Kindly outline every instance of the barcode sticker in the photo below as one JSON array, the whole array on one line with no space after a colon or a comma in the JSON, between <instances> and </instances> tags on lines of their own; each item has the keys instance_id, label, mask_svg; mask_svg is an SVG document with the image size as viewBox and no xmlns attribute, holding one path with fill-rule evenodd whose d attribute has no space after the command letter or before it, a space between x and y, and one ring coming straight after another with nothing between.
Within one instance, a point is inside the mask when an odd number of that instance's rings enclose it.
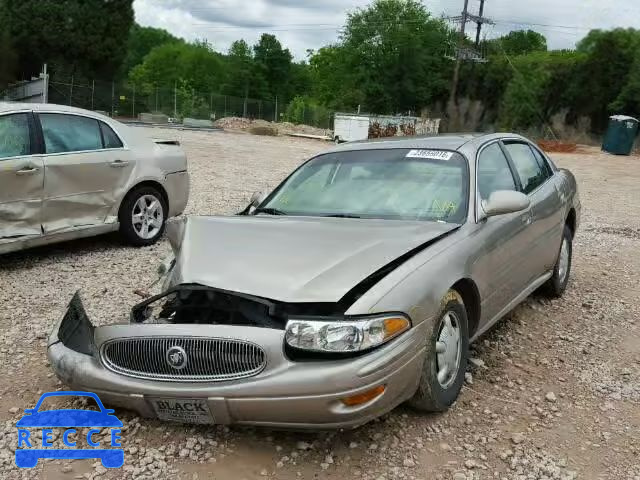
<instances>
[{"instance_id":1,"label":"barcode sticker","mask_svg":"<svg viewBox=\"0 0 640 480\"><path fill-rule=\"evenodd\" d=\"M453 152L433 150L411 150L406 156L406 158L414 158L431 159L447 161L451 159L454 154Z\"/></svg>"}]
</instances>

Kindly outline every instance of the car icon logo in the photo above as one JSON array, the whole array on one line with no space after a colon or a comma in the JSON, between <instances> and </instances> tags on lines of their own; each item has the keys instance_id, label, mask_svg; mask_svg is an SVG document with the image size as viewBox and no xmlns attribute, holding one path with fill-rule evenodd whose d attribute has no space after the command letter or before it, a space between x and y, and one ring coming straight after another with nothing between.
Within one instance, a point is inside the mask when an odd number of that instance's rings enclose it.
<instances>
[{"instance_id":1,"label":"car icon logo","mask_svg":"<svg viewBox=\"0 0 640 480\"><path fill-rule=\"evenodd\" d=\"M185 368L187 364L188 358L186 352L182 347L178 346L173 346L167 350L166 356L166 360L169 365L173 368L177 370L181 370Z\"/></svg>"},{"instance_id":2,"label":"car icon logo","mask_svg":"<svg viewBox=\"0 0 640 480\"><path fill-rule=\"evenodd\" d=\"M18 431L18 443L15 453L15 464L21 468L34 468L40 459L100 459L105 468L121 468L124 462L124 451L121 444L121 431L123 424L114 414L114 410L105 408L96 393L77 391L61 391L42 394L34 409L25 409L25 414L16 424ZM67 409L45 410L41 408L43 401L48 398L62 396L87 397L94 399L98 407L98 411L87 409ZM53 428L64 428L64 434L56 437L53 432ZM105 429L109 430L109 439L103 439L98 436ZM80 440L85 438L88 448L82 448ZM82 429L88 429L85 435ZM35 430L40 430L39 436Z\"/></svg>"}]
</instances>

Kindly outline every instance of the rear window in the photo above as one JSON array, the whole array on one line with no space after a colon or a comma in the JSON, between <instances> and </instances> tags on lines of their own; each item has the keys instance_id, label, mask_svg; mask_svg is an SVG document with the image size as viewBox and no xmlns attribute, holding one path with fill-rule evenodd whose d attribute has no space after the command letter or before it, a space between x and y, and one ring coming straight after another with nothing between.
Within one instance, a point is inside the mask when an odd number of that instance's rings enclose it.
<instances>
[{"instance_id":1,"label":"rear window","mask_svg":"<svg viewBox=\"0 0 640 480\"><path fill-rule=\"evenodd\" d=\"M99 122L102 133L104 145L104 149L122 148L123 145L120 139L113 130L113 129L103 122Z\"/></svg>"},{"instance_id":2,"label":"rear window","mask_svg":"<svg viewBox=\"0 0 640 480\"><path fill-rule=\"evenodd\" d=\"M46 149L46 153L57 153L98 150L102 148L102 138L98 121L94 119L74 115L62 114L41 114L39 115L42 126Z\"/></svg>"}]
</instances>

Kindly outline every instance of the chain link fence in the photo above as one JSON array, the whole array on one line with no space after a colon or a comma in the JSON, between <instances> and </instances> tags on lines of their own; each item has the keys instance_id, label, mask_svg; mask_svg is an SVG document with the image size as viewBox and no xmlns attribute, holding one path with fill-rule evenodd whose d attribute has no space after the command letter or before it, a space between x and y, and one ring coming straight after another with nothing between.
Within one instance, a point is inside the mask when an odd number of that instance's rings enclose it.
<instances>
[{"instance_id":1,"label":"chain link fence","mask_svg":"<svg viewBox=\"0 0 640 480\"><path fill-rule=\"evenodd\" d=\"M277 98L266 100L239 97L210 92L195 91L176 84L173 88L154 86L140 89L126 82L82 81L53 74L49 82L49 103L62 104L105 113L113 117L128 119L137 119L141 113L163 114L171 118L179 119L190 118L213 121L226 117L238 117L276 122L284 121L327 129L332 128L332 112L322 107L303 102L297 99L288 104L279 103Z\"/></svg>"}]
</instances>

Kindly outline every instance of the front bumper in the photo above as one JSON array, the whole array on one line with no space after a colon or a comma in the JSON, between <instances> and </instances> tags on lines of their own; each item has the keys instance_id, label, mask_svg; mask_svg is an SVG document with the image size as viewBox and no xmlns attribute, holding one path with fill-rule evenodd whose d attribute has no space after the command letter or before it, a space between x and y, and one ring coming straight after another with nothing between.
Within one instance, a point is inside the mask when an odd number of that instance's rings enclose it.
<instances>
[{"instance_id":1,"label":"front bumper","mask_svg":"<svg viewBox=\"0 0 640 480\"><path fill-rule=\"evenodd\" d=\"M284 331L249 327L166 325L127 325L96 328L95 337L97 345L126 331L127 335L148 335L152 331L158 335L192 335L196 327L198 336L241 338L261 344L267 353L267 367L259 374L253 377L239 380L207 383L183 383L141 379L118 374L104 367L97 353L80 353L66 346L58 340L56 327L52 333L48 353L49 360L57 376L73 389L96 393L105 404L133 410L143 417L157 417L151 401L155 398L168 398L205 399L216 424L242 424L294 429L321 428L333 429L357 427L391 410L411 397L417 388L425 356L423 323L384 346L364 356L343 360L292 362L285 357L282 350ZM346 406L340 400L369 390L380 385L387 386L383 394L367 403L353 407Z\"/></svg>"}]
</instances>

